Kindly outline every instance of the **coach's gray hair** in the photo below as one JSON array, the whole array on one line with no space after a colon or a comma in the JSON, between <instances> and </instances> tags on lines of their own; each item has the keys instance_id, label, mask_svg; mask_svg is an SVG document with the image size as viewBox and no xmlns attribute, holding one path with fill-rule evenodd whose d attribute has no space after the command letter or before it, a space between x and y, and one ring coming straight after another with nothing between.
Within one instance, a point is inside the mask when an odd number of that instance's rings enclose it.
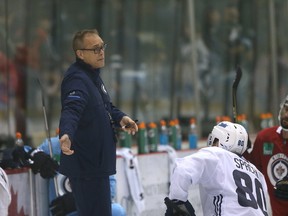
<instances>
[{"instance_id":1,"label":"coach's gray hair","mask_svg":"<svg viewBox=\"0 0 288 216\"><path fill-rule=\"evenodd\" d=\"M72 46L75 53L78 49L82 49L83 47L83 41L84 37L88 34L94 34L99 35L98 31L95 29L85 29L81 30L75 33L73 39Z\"/></svg>"}]
</instances>

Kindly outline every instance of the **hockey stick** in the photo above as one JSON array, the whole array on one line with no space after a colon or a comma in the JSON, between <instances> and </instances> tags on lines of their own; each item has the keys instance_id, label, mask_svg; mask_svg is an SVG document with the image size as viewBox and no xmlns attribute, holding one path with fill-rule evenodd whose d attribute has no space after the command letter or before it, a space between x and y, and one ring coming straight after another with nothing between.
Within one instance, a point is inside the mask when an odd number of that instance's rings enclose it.
<instances>
[{"instance_id":1,"label":"hockey stick","mask_svg":"<svg viewBox=\"0 0 288 216\"><path fill-rule=\"evenodd\" d=\"M37 80L41 89L42 105L43 112L45 125L46 134L48 142L49 152L51 158L53 158L52 144L51 140L50 131L49 129L47 117L46 110L45 102L44 97L44 89L42 84L38 76L37 75ZM59 190L56 177L53 178L54 182L56 197L60 196L59 195Z\"/></svg>"},{"instance_id":2,"label":"hockey stick","mask_svg":"<svg viewBox=\"0 0 288 216\"><path fill-rule=\"evenodd\" d=\"M237 88L242 76L242 71L240 67L241 66L237 66L236 70L236 74L235 79L233 83L232 90L232 102L233 118L233 122L236 123L237 123Z\"/></svg>"}]
</instances>

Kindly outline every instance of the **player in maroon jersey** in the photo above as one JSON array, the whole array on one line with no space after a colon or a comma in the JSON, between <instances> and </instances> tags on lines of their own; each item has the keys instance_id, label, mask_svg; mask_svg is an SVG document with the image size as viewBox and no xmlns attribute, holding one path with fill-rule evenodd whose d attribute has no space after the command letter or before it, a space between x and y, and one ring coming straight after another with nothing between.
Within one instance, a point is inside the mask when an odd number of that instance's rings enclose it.
<instances>
[{"instance_id":1,"label":"player in maroon jersey","mask_svg":"<svg viewBox=\"0 0 288 216\"><path fill-rule=\"evenodd\" d=\"M244 155L244 157L252 162L264 175L267 183L273 215L274 216L288 216L288 201L275 196L274 187L276 182L287 176L288 172L288 106L288 94L280 105L280 109L278 117L279 125L264 129L258 133L251 152L250 151L250 155L247 151Z\"/></svg>"}]
</instances>

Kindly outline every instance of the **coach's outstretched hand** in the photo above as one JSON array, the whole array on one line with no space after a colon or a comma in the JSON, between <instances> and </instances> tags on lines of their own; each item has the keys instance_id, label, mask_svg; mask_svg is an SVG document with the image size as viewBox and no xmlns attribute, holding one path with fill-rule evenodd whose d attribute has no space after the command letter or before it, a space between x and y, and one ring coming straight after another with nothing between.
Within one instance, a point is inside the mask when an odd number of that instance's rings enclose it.
<instances>
[{"instance_id":1,"label":"coach's outstretched hand","mask_svg":"<svg viewBox=\"0 0 288 216\"><path fill-rule=\"evenodd\" d=\"M71 141L68 135L66 134L65 134L61 137L60 142L60 146L63 153L63 154L67 155L71 155L74 154L74 150L71 150Z\"/></svg>"},{"instance_id":2,"label":"coach's outstretched hand","mask_svg":"<svg viewBox=\"0 0 288 216\"><path fill-rule=\"evenodd\" d=\"M65 194L56 198L57 199L52 200L49 206L52 216L64 216L69 213L76 211L76 207L75 203L74 198L71 192L69 192Z\"/></svg>"}]
</instances>

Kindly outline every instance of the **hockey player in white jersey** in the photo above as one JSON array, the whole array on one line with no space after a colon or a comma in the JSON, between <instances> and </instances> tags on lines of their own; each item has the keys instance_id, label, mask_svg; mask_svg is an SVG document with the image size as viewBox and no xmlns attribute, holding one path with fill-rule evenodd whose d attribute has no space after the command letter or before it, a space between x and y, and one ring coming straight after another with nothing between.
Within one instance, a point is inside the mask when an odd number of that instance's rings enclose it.
<instances>
[{"instance_id":1,"label":"hockey player in white jersey","mask_svg":"<svg viewBox=\"0 0 288 216\"><path fill-rule=\"evenodd\" d=\"M188 200L188 190L191 185L199 184L200 195L202 206L204 216L229 216L233 215L242 216L259 216L263 215L268 216L267 210L268 200L267 186L263 175L254 165L250 163L241 156L247 148L248 135L244 127L238 124L224 121L214 127L208 138L208 146L189 156L176 159L176 165L171 180L169 197L164 198L167 206L166 216L180 215L195 216L194 210Z\"/></svg>"},{"instance_id":2,"label":"hockey player in white jersey","mask_svg":"<svg viewBox=\"0 0 288 216\"><path fill-rule=\"evenodd\" d=\"M0 167L0 215L3 216L8 216L8 208L10 204L11 200L10 186L7 175L6 174L4 170Z\"/></svg>"}]
</instances>

